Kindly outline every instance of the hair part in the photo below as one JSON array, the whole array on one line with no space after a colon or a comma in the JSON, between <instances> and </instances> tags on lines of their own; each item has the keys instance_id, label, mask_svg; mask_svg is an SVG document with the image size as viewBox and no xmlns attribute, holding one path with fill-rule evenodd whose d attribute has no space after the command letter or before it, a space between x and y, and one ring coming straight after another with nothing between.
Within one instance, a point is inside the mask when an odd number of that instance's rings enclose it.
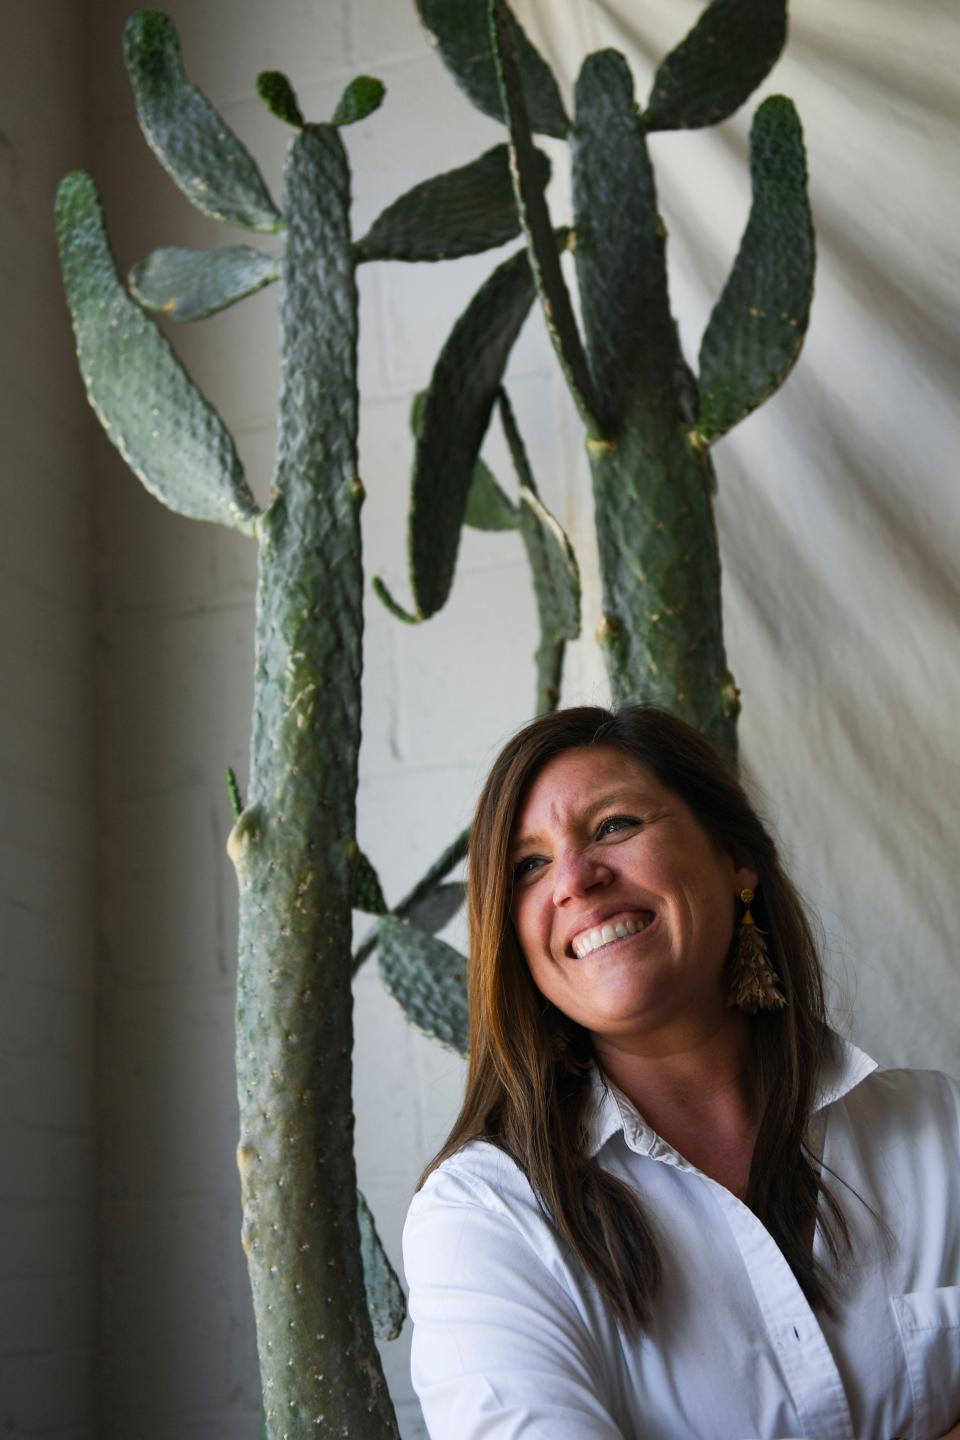
<instances>
[{"instance_id":1,"label":"hair part","mask_svg":"<svg viewBox=\"0 0 960 1440\"><path fill-rule=\"evenodd\" d=\"M825 1204L820 1228L834 1263L850 1243L844 1218L807 1154L804 1142L828 1037L822 970L813 933L798 894L781 867L774 840L751 804L727 759L692 727L668 712L644 705L614 711L581 706L541 716L520 730L499 753L481 794L470 836L468 894L470 949L468 980L470 1026L469 1062L465 1102L446 1142L421 1179L472 1140L485 1139L505 1150L523 1170L548 1218L629 1330L648 1326L661 1271L656 1241L637 1196L586 1152L593 1054L589 1034L558 1011L535 987L511 924L510 849L517 814L530 785L548 761L565 751L596 746L616 749L648 769L659 783L683 800L712 841L758 872L754 909L788 1003L783 1010L759 1013L751 1022L753 1079L761 1120L751 1165L746 1202L775 1239L811 1305L830 1312L829 1282L812 1260L810 1237L821 1193Z\"/></svg>"}]
</instances>

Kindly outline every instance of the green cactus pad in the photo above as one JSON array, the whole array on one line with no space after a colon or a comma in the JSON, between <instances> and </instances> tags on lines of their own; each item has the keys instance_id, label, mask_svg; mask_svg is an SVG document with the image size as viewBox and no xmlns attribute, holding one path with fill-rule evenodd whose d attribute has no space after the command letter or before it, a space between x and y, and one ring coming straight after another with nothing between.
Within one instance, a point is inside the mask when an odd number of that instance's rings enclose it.
<instances>
[{"instance_id":1,"label":"green cactus pad","mask_svg":"<svg viewBox=\"0 0 960 1440\"><path fill-rule=\"evenodd\" d=\"M358 850L353 890L353 908L369 914L383 915L389 912L376 871L364 852Z\"/></svg>"},{"instance_id":2,"label":"green cactus pad","mask_svg":"<svg viewBox=\"0 0 960 1440\"><path fill-rule=\"evenodd\" d=\"M501 391L499 397L500 418L520 485L520 530L530 565L537 605L540 637L535 659L537 679L536 713L543 714L555 709L559 701L566 642L577 637L580 629L580 586L578 565L570 543L561 526L540 499L518 426L506 391Z\"/></svg>"},{"instance_id":3,"label":"green cactus pad","mask_svg":"<svg viewBox=\"0 0 960 1440\"><path fill-rule=\"evenodd\" d=\"M378 928L378 964L385 987L403 1009L411 1023L446 1046L465 1056L467 1049L466 959L449 945L395 917L385 917Z\"/></svg>"},{"instance_id":4,"label":"green cactus pad","mask_svg":"<svg viewBox=\"0 0 960 1440\"><path fill-rule=\"evenodd\" d=\"M359 1227L363 1275L369 1313L375 1337L380 1340L394 1340L400 1334L406 1314L405 1298L398 1279L390 1263L376 1228L373 1216L362 1192L357 1190L357 1218Z\"/></svg>"},{"instance_id":5,"label":"green cactus pad","mask_svg":"<svg viewBox=\"0 0 960 1440\"><path fill-rule=\"evenodd\" d=\"M442 58L458 84L479 109L496 120L503 121L506 116L497 79L489 35L486 0L415 0L421 20L434 37ZM567 134L569 124L554 76L509 10L505 21L514 38L526 105L534 131L562 138Z\"/></svg>"},{"instance_id":6,"label":"green cactus pad","mask_svg":"<svg viewBox=\"0 0 960 1440\"><path fill-rule=\"evenodd\" d=\"M418 617L426 618L441 608L450 592L467 500L479 452L508 356L533 301L533 276L524 250L497 267L456 323L437 361L423 410L415 456L410 511L410 556L411 580Z\"/></svg>"},{"instance_id":7,"label":"green cactus pad","mask_svg":"<svg viewBox=\"0 0 960 1440\"><path fill-rule=\"evenodd\" d=\"M697 429L702 440L713 441L758 406L779 387L797 359L809 321L815 266L815 241L808 199L805 155L800 121L790 99L773 95L758 108L751 131L751 170L753 198L749 219L733 269L706 328L700 353L700 416Z\"/></svg>"},{"instance_id":8,"label":"green cactus pad","mask_svg":"<svg viewBox=\"0 0 960 1440\"><path fill-rule=\"evenodd\" d=\"M376 111L382 103L386 92L383 82L373 76L361 75L356 77L347 85L340 98L331 121L333 125L341 127L348 126L363 120Z\"/></svg>"},{"instance_id":9,"label":"green cactus pad","mask_svg":"<svg viewBox=\"0 0 960 1440\"><path fill-rule=\"evenodd\" d=\"M201 319L228 307L279 278L281 262L250 247L239 245L209 251L172 247L159 248L130 271L129 288L142 305L181 321Z\"/></svg>"},{"instance_id":10,"label":"green cactus pad","mask_svg":"<svg viewBox=\"0 0 960 1440\"><path fill-rule=\"evenodd\" d=\"M520 223L515 206L507 145L498 145L469 164L423 182L402 195L383 212L356 247L357 260L439 261L476 253L505 243L520 234ZM535 150L536 182L542 191L550 177L550 161L540 152Z\"/></svg>"},{"instance_id":11,"label":"green cactus pad","mask_svg":"<svg viewBox=\"0 0 960 1440\"><path fill-rule=\"evenodd\" d=\"M302 129L305 121L292 85L287 76L279 71L264 71L257 76L256 87L258 95L274 116L284 122L298 129Z\"/></svg>"},{"instance_id":12,"label":"green cactus pad","mask_svg":"<svg viewBox=\"0 0 960 1440\"><path fill-rule=\"evenodd\" d=\"M487 531L501 531L519 528L519 511L503 490L488 467L481 458L475 464L467 500L464 523L476 529ZM411 407L410 420L412 433L415 439L419 436L423 410L428 391L424 390L415 394Z\"/></svg>"},{"instance_id":13,"label":"green cactus pad","mask_svg":"<svg viewBox=\"0 0 960 1440\"><path fill-rule=\"evenodd\" d=\"M574 252L589 361L605 432L615 434L633 412L650 414L661 408L674 409L673 373L678 361L678 348L668 300L664 229L658 215L655 183L642 127L637 116L631 74L622 54L609 49L586 58L576 84L576 124L571 140L574 219L577 240Z\"/></svg>"},{"instance_id":14,"label":"green cactus pad","mask_svg":"<svg viewBox=\"0 0 960 1440\"><path fill-rule=\"evenodd\" d=\"M470 831L464 830L446 848L420 879L394 908L393 913L398 919L410 916L421 903L427 901L443 880L466 856ZM353 961L353 974L357 972L376 947L379 934L379 927L373 927L358 946ZM420 925L421 930L429 928L425 925Z\"/></svg>"},{"instance_id":15,"label":"green cactus pad","mask_svg":"<svg viewBox=\"0 0 960 1440\"><path fill-rule=\"evenodd\" d=\"M509 498L483 460L479 460L474 469L464 519L467 525L478 530L499 532L518 529L520 521L519 509Z\"/></svg>"},{"instance_id":16,"label":"green cactus pad","mask_svg":"<svg viewBox=\"0 0 960 1440\"><path fill-rule=\"evenodd\" d=\"M146 139L175 183L199 210L214 218L257 231L277 231L283 222L253 158L202 93L185 77L177 31L168 17L158 10L143 10L129 17L123 34L124 56L135 98L138 117Z\"/></svg>"},{"instance_id":17,"label":"green cactus pad","mask_svg":"<svg viewBox=\"0 0 960 1440\"><path fill-rule=\"evenodd\" d=\"M580 588L578 564L569 540L559 523L532 489L521 487L521 529L530 560L543 636L553 640L572 640L578 637L580 630Z\"/></svg>"},{"instance_id":18,"label":"green cactus pad","mask_svg":"<svg viewBox=\"0 0 960 1440\"><path fill-rule=\"evenodd\" d=\"M766 76L780 55L786 36L786 0L713 0L684 40L664 59L656 73L649 104L643 118L647 130L694 128L714 124L734 113Z\"/></svg>"},{"instance_id":19,"label":"green cactus pad","mask_svg":"<svg viewBox=\"0 0 960 1440\"><path fill-rule=\"evenodd\" d=\"M196 388L156 324L127 293L119 278L107 238L100 201L91 177L75 171L61 181L55 206L62 272L77 343L78 360L90 402L108 436L144 485L171 509L197 519L212 520L250 534L258 509L245 480L233 440L217 413Z\"/></svg>"},{"instance_id":20,"label":"green cactus pad","mask_svg":"<svg viewBox=\"0 0 960 1440\"><path fill-rule=\"evenodd\" d=\"M537 185L535 154L523 93L514 36L509 23L509 12L502 0L489 0L489 23L497 73L511 137L512 167L516 200L528 245L532 266L549 333L575 401L588 430L595 434L597 409L592 392L592 384L570 297L563 277L558 250L543 189Z\"/></svg>"},{"instance_id":21,"label":"green cactus pad","mask_svg":"<svg viewBox=\"0 0 960 1440\"><path fill-rule=\"evenodd\" d=\"M439 885L422 896L410 905L406 915L412 925L422 931L433 934L444 928L462 907L465 897L465 886L458 881Z\"/></svg>"},{"instance_id":22,"label":"green cactus pad","mask_svg":"<svg viewBox=\"0 0 960 1440\"><path fill-rule=\"evenodd\" d=\"M406 624L415 625L420 623L423 617L409 612L397 602L381 577L374 576L371 583L375 593L386 609L397 619Z\"/></svg>"}]
</instances>

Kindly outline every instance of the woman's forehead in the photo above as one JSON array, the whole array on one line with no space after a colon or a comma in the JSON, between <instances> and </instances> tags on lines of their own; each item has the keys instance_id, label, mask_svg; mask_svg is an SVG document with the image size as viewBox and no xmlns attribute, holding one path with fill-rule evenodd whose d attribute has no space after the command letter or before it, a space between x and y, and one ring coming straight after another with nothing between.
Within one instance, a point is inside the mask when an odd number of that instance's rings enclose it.
<instances>
[{"instance_id":1,"label":"woman's forehead","mask_svg":"<svg viewBox=\"0 0 960 1440\"><path fill-rule=\"evenodd\" d=\"M613 745L597 745L567 749L548 759L530 779L519 797L513 828L514 842L532 825L595 805L622 792L663 791L662 787L648 767L630 754Z\"/></svg>"}]
</instances>

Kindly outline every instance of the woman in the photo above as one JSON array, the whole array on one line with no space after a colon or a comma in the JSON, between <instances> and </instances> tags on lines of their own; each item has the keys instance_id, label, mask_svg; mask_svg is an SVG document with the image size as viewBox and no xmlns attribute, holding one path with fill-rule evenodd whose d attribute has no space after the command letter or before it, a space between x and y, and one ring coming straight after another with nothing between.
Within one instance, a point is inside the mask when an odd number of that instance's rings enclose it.
<instances>
[{"instance_id":1,"label":"woman","mask_svg":"<svg viewBox=\"0 0 960 1440\"><path fill-rule=\"evenodd\" d=\"M737 1440L803 1436L849 1440L960 1437L960 1087L935 1072L885 1072L826 1027L822 976L809 924L769 836L724 760L692 729L663 711L580 708L540 718L521 731L500 753L481 796L472 833L469 888L471 1045L467 1093L459 1118L412 1204L403 1242L414 1330L413 1374L432 1440Z\"/></svg>"}]
</instances>

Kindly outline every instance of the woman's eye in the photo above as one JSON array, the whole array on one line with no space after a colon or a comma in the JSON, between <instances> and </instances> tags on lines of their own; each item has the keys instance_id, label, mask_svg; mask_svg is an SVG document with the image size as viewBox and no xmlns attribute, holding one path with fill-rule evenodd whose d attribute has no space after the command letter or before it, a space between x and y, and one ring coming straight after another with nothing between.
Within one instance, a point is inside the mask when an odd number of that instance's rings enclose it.
<instances>
[{"instance_id":1,"label":"woman's eye","mask_svg":"<svg viewBox=\"0 0 960 1440\"><path fill-rule=\"evenodd\" d=\"M516 863L513 873L514 882L520 881L526 878L536 870L543 862L542 857L532 855L524 857Z\"/></svg>"},{"instance_id":2,"label":"woman's eye","mask_svg":"<svg viewBox=\"0 0 960 1440\"><path fill-rule=\"evenodd\" d=\"M613 834L624 829L637 826L640 822L636 817L626 816L614 816L606 818L599 826L597 832L598 838Z\"/></svg>"}]
</instances>

